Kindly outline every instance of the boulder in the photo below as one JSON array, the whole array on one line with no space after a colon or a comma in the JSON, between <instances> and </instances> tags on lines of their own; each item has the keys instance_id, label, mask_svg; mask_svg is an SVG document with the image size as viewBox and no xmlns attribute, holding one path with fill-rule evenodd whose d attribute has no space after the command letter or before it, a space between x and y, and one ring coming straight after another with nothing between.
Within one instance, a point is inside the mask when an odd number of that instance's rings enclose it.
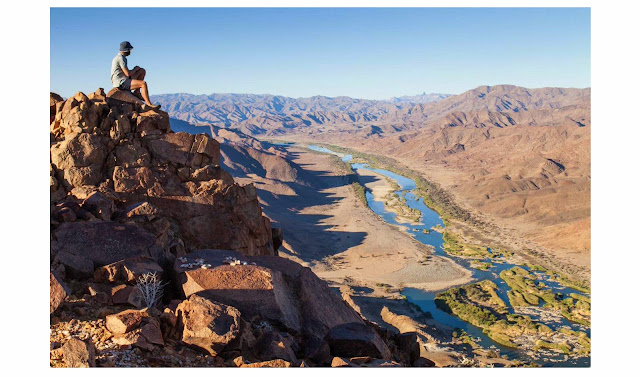
<instances>
[{"instance_id":1,"label":"boulder","mask_svg":"<svg viewBox=\"0 0 640 377\"><path fill-rule=\"evenodd\" d=\"M162 161L171 162L175 164L183 166L187 165L190 159L191 149L195 136L184 132L174 133L166 134L145 138L150 152L153 157Z\"/></svg>"},{"instance_id":2,"label":"boulder","mask_svg":"<svg viewBox=\"0 0 640 377\"><path fill-rule=\"evenodd\" d=\"M148 202L138 202L140 203L135 203L127 207L124 212L124 218L143 218L147 221L154 220L160 213L159 209Z\"/></svg>"},{"instance_id":3,"label":"boulder","mask_svg":"<svg viewBox=\"0 0 640 377\"><path fill-rule=\"evenodd\" d=\"M114 153L115 155L115 165L125 168L148 167L150 166L151 158L148 150L144 147L139 139L134 139L130 142L116 146Z\"/></svg>"},{"instance_id":4,"label":"boulder","mask_svg":"<svg viewBox=\"0 0 640 377\"><path fill-rule=\"evenodd\" d=\"M343 358L338 357L334 357L331 362L331 367L356 367L359 366Z\"/></svg>"},{"instance_id":5,"label":"boulder","mask_svg":"<svg viewBox=\"0 0 640 377\"><path fill-rule=\"evenodd\" d=\"M81 167L100 166L104 163L107 153L107 149L104 144L104 139L102 136L86 133L81 133L69 136L64 140L51 146L51 162L57 169L62 170L68 169L74 167Z\"/></svg>"},{"instance_id":6,"label":"boulder","mask_svg":"<svg viewBox=\"0 0 640 377\"><path fill-rule=\"evenodd\" d=\"M153 189L160 185L160 183L150 168L146 167L125 168L117 165L114 169L113 174L114 190L118 193L135 193L142 197L149 195Z\"/></svg>"},{"instance_id":7,"label":"boulder","mask_svg":"<svg viewBox=\"0 0 640 377\"><path fill-rule=\"evenodd\" d=\"M220 146L218 142L207 135L203 134L194 135L182 132L157 135L145 137L149 150L153 157L163 161L171 162L179 166L188 166L194 168L198 168L205 165L210 164L215 166L219 165L220 151Z\"/></svg>"},{"instance_id":8,"label":"boulder","mask_svg":"<svg viewBox=\"0 0 640 377\"><path fill-rule=\"evenodd\" d=\"M297 364L298 360L295 354L294 349L296 346L292 337L288 334L284 333L284 335L276 331L272 331L266 333L258 339L257 343L253 349L257 357L262 360L266 360L281 359L292 363Z\"/></svg>"},{"instance_id":9,"label":"boulder","mask_svg":"<svg viewBox=\"0 0 640 377\"><path fill-rule=\"evenodd\" d=\"M151 351L157 346L164 346L164 341L163 339L159 321L153 317L144 317L142 321L137 328L135 328L130 331L123 334L116 334L112 339L113 343L123 346L132 346Z\"/></svg>"},{"instance_id":10,"label":"boulder","mask_svg":"<svg viewBox=\"0 0 640 377\"><path fill-rule=\"evenodd\" d=\"M117 101L140 105L144 104L144 101L135 96L131 91L123 90L117 88L113 88L107 93L107 97L112 101Z\"/></svg>"},{"instance_id":11,"label":"boulder","mask_svg":"<svg viewBox=\"0 0 640 377\"><path fill-rule=\"evenodd\" d=\"M240 313L236 308L226 305L214 302L198 295L192 295L189 299L184 301L178 305L176 311L178 319L178 325L182 331L182 342L186 344L207 351L214 357L219 353L230 348L240 348L241 344L238 344L242 338L242 327Z\"/></svg>"},{"instance_id":12,"label":"boulder","mask_svg":"<svg viewBox=\"0 0 640 377\"><path fill-rule=\"evenodd\" d=\"M56 113L56 108L58 103L64 102L64 99L56 93L50 92L50 124L54 121Z\"/></svg>"},{"instance_id":13,"label":"boulder","mask_svg":"<svg viewBox=\"0 0 640 377\"><path fill-rule=\"evenodd\" d=\"M100 283L110 282L111 283L135 283L140 276L147 273L155 273L158 275L162 275L163 271L162 267L149 257L142 256L140 257L130 258L107 265L95 269L94 274L94 281Z\"/></svg>"},{"instance_id":14,"label":"boulder","mask_svg":"<svg viewBox=\"0 0 640 377\"><path fill-rule=\"evenodd\" d=\"M57 259L64 265L75 269L84 274L90 270L89 276L93 276L93 269L126 259L138 257L149 257L158 264L162 265L171 259L169 253L156 246L155 236L139 226L130 224L123 224L107 221L62 223L53 234L52 248Z\"/></svg>"},{"instance_id":15,"label":"boulder","mask_svg":"<svg viewBox=\"0 0 640 377\"><path fill-rule=\"evenodd\" d=\"M135 310L129 309L116 314L106 316L106 326L109 331L115 334L124 334L133 330L139 327L142 322L143 317L147 316L147 314L139 310Z\"/></svg>"},{"instance_id":16,"label":"boulder","mask_svg":"<svg viewBox=\"0 0 640 377\"><path fill-rule=\"evenodd\" d=\"M68 135L74 133L93 132L95 128L101 124L103 116L108 112L108 108L107 103L98 99L92 100L83 93L79 92L72 97L66 100L62 105L60 111L56 111L56 115L53 123L57 123L59 130Z\"/></svg>"},{"instance_id":17,"label":"boulder","mask_svg":"<svg viewBox=\"0 0 640 377\"><path fill-rule=\"evenodd\" d=\"M93 344L89 341L84 341L77 338L71 338L61 347L62 359L66 367L73 368L95 367L95 349Z\"/></svg>"},{"instance_id":18,"label":"boulder","mask_svg":"<svg viewBox=\"0 0 640 377\"><path fill-rule=\"evenodd\" d=\"M66 286L51 270L50 272L50 314L52 314L68 296L70 293L69 289Z\"/></svg>"},{"instance_id":19,"label":"boulder","mask_svg":"<svg viewBox=\"0 0 640 377\"><path fill-rule=\"evenodd\" d=\"M88 196L82 203L81 207L86 210L93 214L97 218L104 220L110 220L112 215L116 208L113 200L103 193L98 191L95 191Z\"/></svg>"},{"instance_id":20,"label":"boulder","mask_svg":"<svg viewBox=\"0 0 640 377\"><path fill-rule=\"evenodd\" d=\"M209 158L209 163L215 166L220 166L220 143L216 140L212 138L207 134L197 134L195 136L193 145L191 151L193 153L201 154Z\"/></svg>"},{"instance_id":21,"label":"boulder","mask_svg":"<svg viewBox=\"0 0 640 377\"><path fill-rule=\"evenodd\" d=\"M144 305L142 294L139 289L135 286L121 284L111 288L111 300L114 305L128 304L141 309Z\"/></svg>"},{"instance_id":22,"label":"boulder","mask_svg":"<svg viewBox=\"0 0 640 377\"><path fill-rule=\"evenodd\" d=\"M386 359L391 359L391 353L388 347L373 328L363 323L347 323L333 327L330 331L327 338L331 351L332 355L344 357L358 357L369 356L373 358Z\"/></svg>"},{"instance_id":23,"label":"boulder","mask_svg":"<svg viewBox=\"0 0 640 377\"><path fill-rule=\"evenodd\" d=\"M62 183L67 190L70 190L75 187L86 186L94 186L99 184L103 180L102 165L94 165L83 167L70 167L64 170Z\"/></svg>"},{"instance_id":24,"label":"boulder","mask_svg":"<svg viewBox=\"0 0 640 377\"><path fill-rule=\"evenodd\" d=\"M144 135L147 134L165 133L170 131L169 115L165 112L158 109L153 109L140 113L136 120L137 125L136 128L137 133Z\"/></svg>"},{"instance_id":25,"label":"boulder","mask_svg":"<svg viewBox=\"0 0 640 377\"><path fill-rule=\"evenodd\" d=\"M238 308L245 318L249 320L255 316L271 320L295 331L300 331L300 314L292 291L285 281L282 272L275 269L249 263L247 258L236 252L220 250L199 250L175 261L174 270L177 274L177 280L186 298L197 293L201 296ZM234 266L225 263L226 258L233 258L246 263ZM282 260L283 265L290 262Z\"/></svg>"}]
</instances>

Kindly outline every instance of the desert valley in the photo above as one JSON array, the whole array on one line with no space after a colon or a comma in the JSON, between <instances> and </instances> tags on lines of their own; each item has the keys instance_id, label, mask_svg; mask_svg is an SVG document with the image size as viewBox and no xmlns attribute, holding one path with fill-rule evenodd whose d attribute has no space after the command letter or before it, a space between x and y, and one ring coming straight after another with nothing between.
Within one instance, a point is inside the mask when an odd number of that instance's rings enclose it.
<instances>
[{"instance_id":1,"label":"desert valley","mask_svg":"<svg viewBox=\"0 0 640 377\"><path fill-rule=\"evenodd\" d=\"M591 345L590 256L591 136L590 89L536 88L500 85L479 87L457 95L436 93L376 100L321 96L306 98L245 94L165 94L151 97L163 110L145 109L136 98L120 91L81 93L67 99L51 93L51 366L509 366L589 366ZM142 303L140 278L152 273L164 282L164 296L154 306Z\"/></svg>"}]
</instances>

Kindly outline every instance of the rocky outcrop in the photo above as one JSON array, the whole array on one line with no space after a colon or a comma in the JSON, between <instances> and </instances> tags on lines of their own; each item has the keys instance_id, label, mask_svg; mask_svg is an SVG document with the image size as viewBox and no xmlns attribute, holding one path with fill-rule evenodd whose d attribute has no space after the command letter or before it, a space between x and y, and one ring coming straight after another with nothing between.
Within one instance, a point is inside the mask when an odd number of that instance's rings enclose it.
<instances>
[{"instance_id":1,"label":"rocky outcrop","mask_svg":"<svg viewBox=\"0 0 640 377\"><path fill-rule=\"evenodd\" d=\"M255 317L267 319L292 331L323 339L332 327L347 323L363 323L361 317L332 292L324 281L320 279L309 269L289 260L277 257L265 256L244 256L237 252L225 250L199 250L176 260L174 270L177 275L176 282L180 285L183 296L188 297L194 294L237 307L245 318L250 321Z\"/></svg>"},{"instance_id":2,"label":"rocky outcrop","mask_svg":"<svg viewBox=\"0 0 640 377\"><path fill-rule=\"evenodd\" d=\"M232 177L220 167L220 150L218 142L204 134L173 133L170 129L168 113L158 110L145 110L126 94L113 92L108 96L100 89L88 95L79 93L64 101L54 93L50 94L51 118L51 198L54 239L59 232L58 223L98 220L128 222L131 217L118 217L128 206L145 202L155 207L167 221L171 232L165 245L158 245L166 250L180 244L182 249L221 248L237 250L248 255L274 255L273 238L269 220L263 216L254 187L236 185ZM71 252L59 258L67 261L74 259L80 275L89 275L89 261L96 262L95 258ZM112 263L119 260L103 261L98 264ZM68 227L62 233L70 231Z\"/></svg>"},{"instance_id":3,"label":"rocky outcrop","mask_svg":"<svg viewBox=\"0 0 640 377\"><path fill-rule=\"evenodd\" d=\"M97 353L100 366L128 365L133 356L137 365L165 365L199 358L206 366L276 367L330 365L333 356L351 357L349 364L375 366L409 358L393 356L388 345L394 340L366 322L309 269L275 254L283 239L283 230L273 228L262 214L254 185L239 186L220 165L220 145L205 134L172 133L166 112L143 109L127 92L113 91L107 97L101 89L87 96L80 92L66 101L51 93L50 202L51 226L50 313L57 340L52 342L52 358L57 366L95 366ZM157 301L143 295L151 290L140 280L151 275L157 284ZM113 361L114 352L129 350L128 357ZM73 289L73 300L60 305L71 293L64 281ZM402 347L412 352L411 338ZM193 358L194 351L208 354Z\"/></svg>"}]
</instances>

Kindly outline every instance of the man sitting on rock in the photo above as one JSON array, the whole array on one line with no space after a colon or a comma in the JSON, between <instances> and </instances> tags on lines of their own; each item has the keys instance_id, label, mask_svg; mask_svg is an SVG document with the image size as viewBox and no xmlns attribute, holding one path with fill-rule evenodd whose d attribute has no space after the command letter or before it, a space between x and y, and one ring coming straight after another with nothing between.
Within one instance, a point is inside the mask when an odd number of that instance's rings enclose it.
<instances>
[{"instance_id":1,"label":"man sitting on rock","mask_svg":"<svg viewBox=\"0 0 640 377\"><path fill-rule=\"evenodd\" d=\"M153 105L149 98L147 83L143 80L145 76L146 72L143 68L136 66L131 70L128 69L126 56L129 56L133 47L128 41L121 42L119 52L112 61L111 72L111 80L114 87L123 90L129 91L135 88L134 95L140 98L141 95L146 107L157 109L161 105Z\"/></svg>"}]
</instances>

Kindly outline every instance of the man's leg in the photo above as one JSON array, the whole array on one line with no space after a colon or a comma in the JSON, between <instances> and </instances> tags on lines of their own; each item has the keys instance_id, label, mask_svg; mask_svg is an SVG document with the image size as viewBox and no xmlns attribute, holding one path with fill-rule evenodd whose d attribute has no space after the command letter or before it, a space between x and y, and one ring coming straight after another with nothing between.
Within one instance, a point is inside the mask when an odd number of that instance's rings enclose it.
<instances>
[{"instance_id":1,"label":"man's leg","mask_svg":"<svg viewBox=\"0 0 640 377\"><path fill-rule=\"evenodd\" d=\"M152 105L152 104L149 98L147 83L145 81L139 80L131 80L131 84L130 88L133 89L140 89L141 94L144 100L148 105Z\"/></svg>"},{"instance_id":2,"label":"man's leg","mask_svg":"<svg viewBox=\"0 0 640 377\"><path fill-rule=\"evenodd\" d=\"M130 72L130 78L133 80L138 80L143 81L145 77L146 73L145 69L138 66L134 67ZM142 99L141 95L140 88L134 90L133 94L138 97Z\"/></svg>"},{"instance_id":3,"label":"man's leg","mask_svg":"<svg viewBox=\"0 0 640 377\"><path fill-rule=\"evenodd\" d=\"M135 68L130 71L130 78L133 80L144 80L146 74L146 70L143 68L136 66Z\"/></svg>"}]
</instances>

